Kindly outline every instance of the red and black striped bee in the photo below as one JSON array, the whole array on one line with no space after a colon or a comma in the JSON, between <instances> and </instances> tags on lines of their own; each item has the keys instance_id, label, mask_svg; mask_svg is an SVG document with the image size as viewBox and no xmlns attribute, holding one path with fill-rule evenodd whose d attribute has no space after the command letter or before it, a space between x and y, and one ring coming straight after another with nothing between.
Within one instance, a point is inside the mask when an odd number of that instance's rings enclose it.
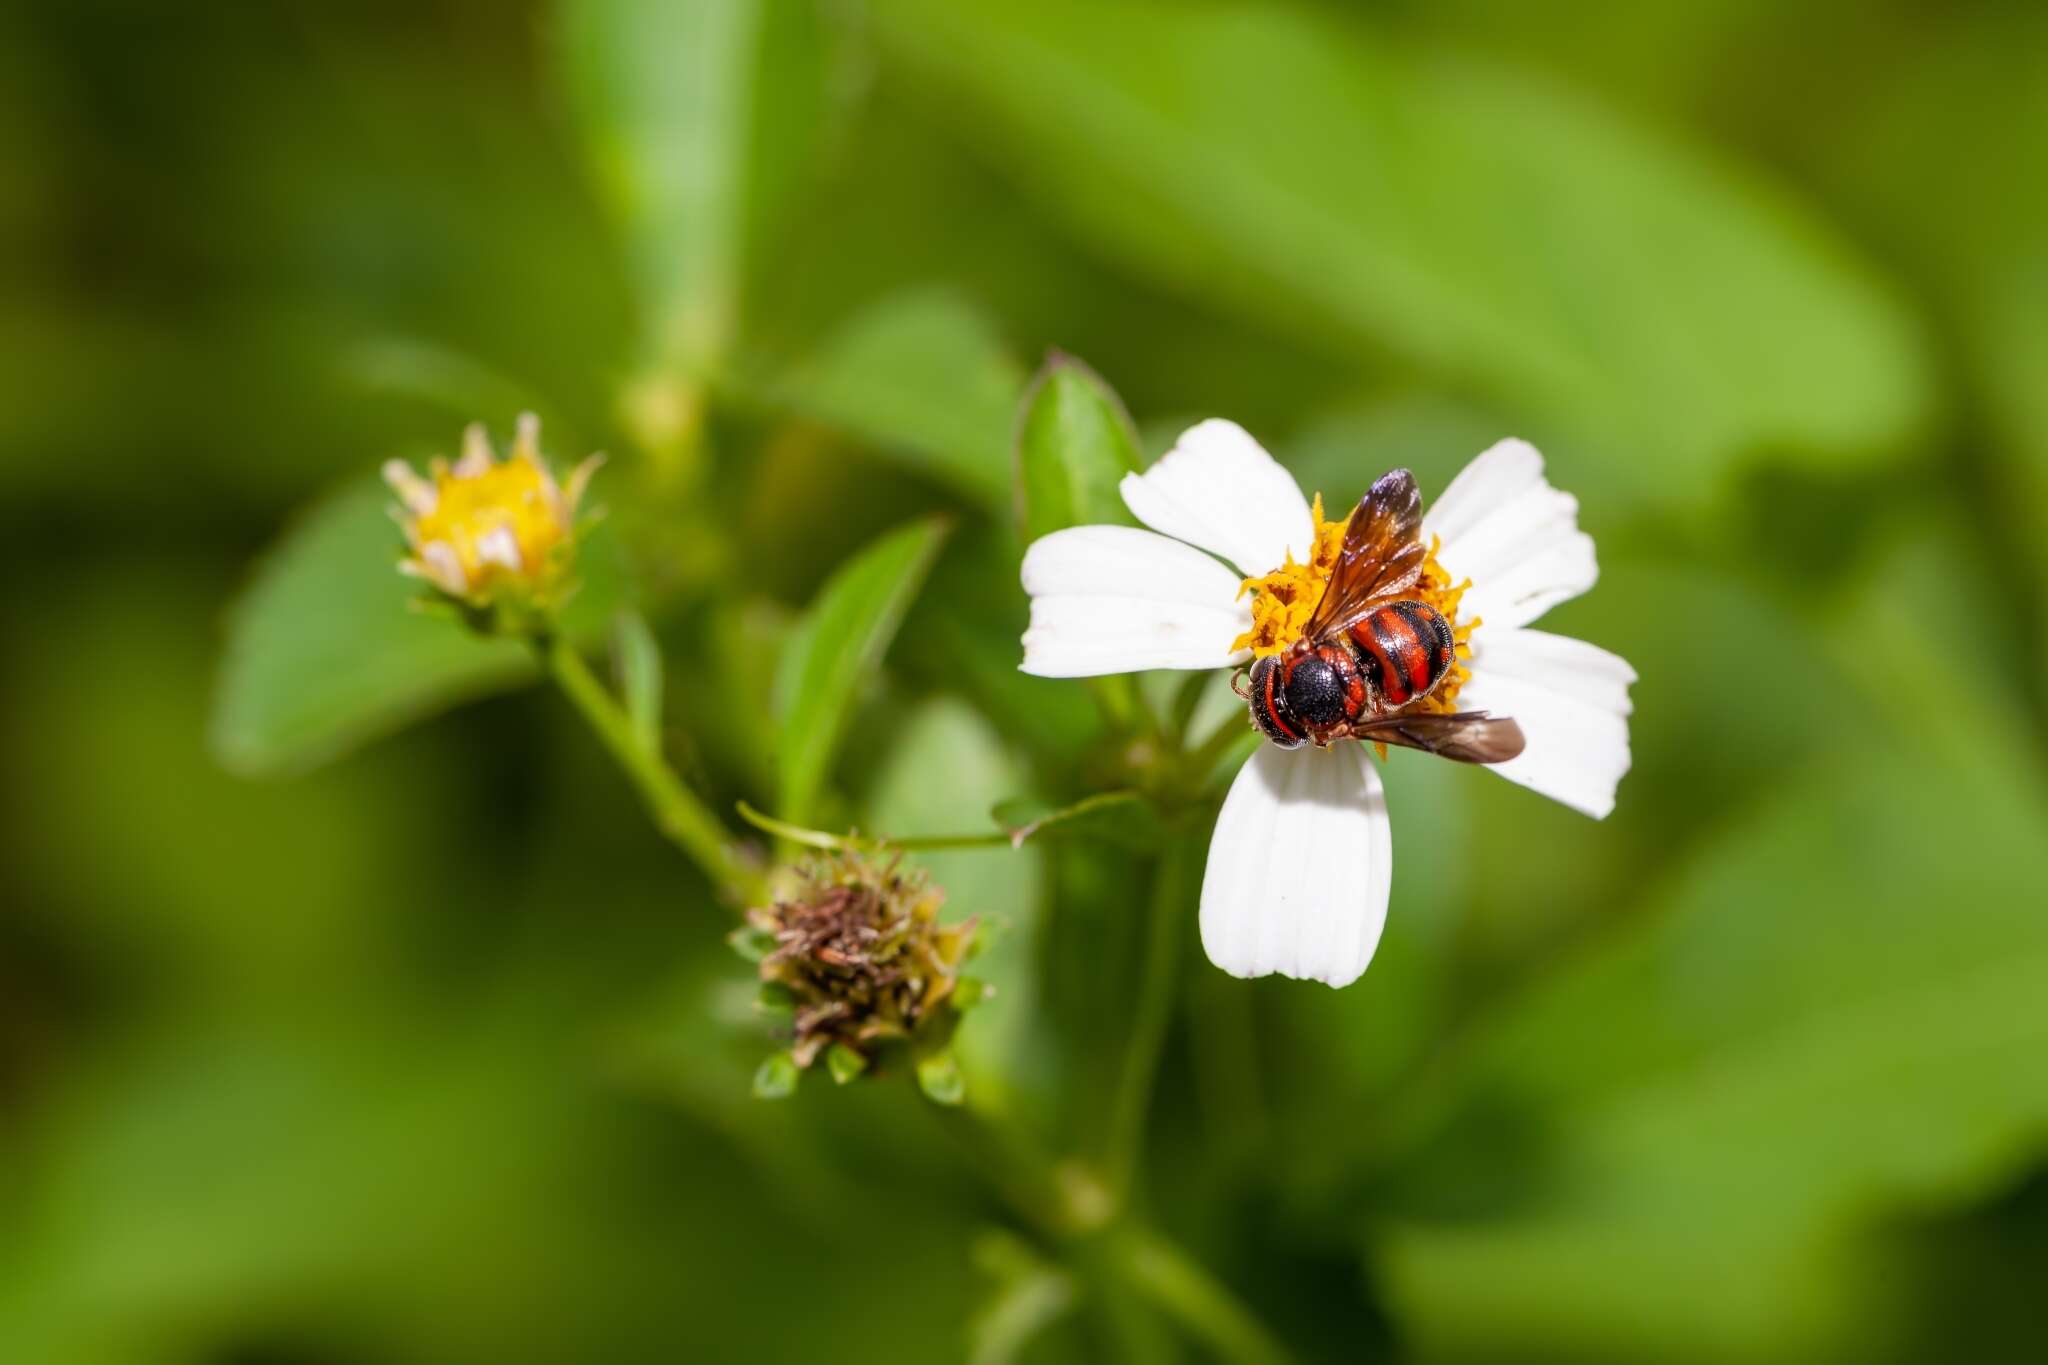
<instances>
[{"instance_id":1,"label":"red and black striped bee","mask_svg":"<svg viewBox=\"0 0 2048 1365\"><path fill-rule=\"evenodd\" d=\"M1406 596L1420 579L1425 555L1420 539L1422 501L1411 473L1399 468L1377 479L1349 518L1340 556L1299 640L1282 653L1259 658L1239 687L1258 729L1272 742L1287 749L1351 738L1418 749L1463 762L1489 764L1507 761L1522 752L1525 738L1515 721L1478 712L1441 713L1406 709L1433 693L1453 666L1455 645L1450 622L1431 604Z\"/></svg>"}]
</instances>

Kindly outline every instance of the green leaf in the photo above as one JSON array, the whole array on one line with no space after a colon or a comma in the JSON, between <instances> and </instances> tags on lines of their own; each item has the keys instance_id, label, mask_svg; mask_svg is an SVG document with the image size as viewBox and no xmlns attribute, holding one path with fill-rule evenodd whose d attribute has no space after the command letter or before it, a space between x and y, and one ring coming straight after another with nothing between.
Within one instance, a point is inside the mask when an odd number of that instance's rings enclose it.
<instances>
[{"instance_id":1,"label":"green leaf","mask_svg":"<svg viewBox=\"0 0 2048 1365\"><path fill-rule=\"evenodd\" d=\"M1937 713L1894 699L1907 722L1875 744L1862 732L1754 791L1751 807L1591 949L1504 1005L1455 1050L1442 1087L1379 1186L1388 1218L1375 1253L1397 1312L1424 1355L1599 1353L1628 1359L1682 1340L1697 1357L1791 1359L1855 1326L1842 1239L1886 1213L1977 1199L2008 1182L2048 1132L2048 1075L2037 1062L2048 1041L2048 920L2039 911L2048 876L2048 800L2026 757L2007 741L2018 722L1990 691L1936 671L1925 683L1946 701ZM1954 591L1956 556L1932 555L1918 579L1887 574L1833 642L1847 659L1879 659ZM1864 668L1864 685L1881 698L1895 683Z\"/></svg>"},{"instance_id":2,"label":"green leaf","mask_svg":"<svg viewBox=\"0 0 2048 1365\"><path fill-rule=\"evenodd\" d=\"M946 896L944 915L949 920L975 919L996 931L974 957L974 976L983 992L952 1043L982 1105L1002 1105L1019 1088L1035 1085L1044 1056L1036 965L1041 951L1044 868L1037 853L1000 847L913 853L908 861L926 870ZM908 715L863 807L866 827L889 832L958 828L969 812L983 809L1024 780L1024 770L986 719L956 698L936 698Z\"/></svg>"},{"instance_id":3,"label":"green leaf","mask_svg":"<svg viewBox=\"0 0 2048 1365\"><path fill-rule=\"evenodd\" d=\"M1164 827L1153 804L1136 792L1120 791L1097 794L1063 807L1028 798L1011 798L995 804L990 815L1009 834L1013 847L1022 847L1027 841L1050 836L1093 838L1140 852L1155 850L1163 843Z\"/></svg>"},{"instance_id":4,"label":"green leaf","mask_svg":"<svg viewBox=\"0 0 2048 1365\"><path fill-rule=\"evenodd\" d=\"M776 677L776 709L782 742L779 757L782 817L796 824L808 823L857 696L876 670L937 555L948 528L941 519L919 521L885 535L847 562L829 579L783 648Z\"/></svg>"},{"instance_id":5,"label":"green leaf","mask_svg":"<svg viewBox=\"0 0 2048 1365\"><path fill-rule=\"evenodd\" d=\"M800 1071L791 1055L780 1051L764 1060L755 1073L752 1083L752 1093L757 1099L770 1100L784 1099L794 1094L800 1079Z\"/></svg>"},{"instance_id":6,"label":"green leaf","mask_svg":"<svg viewBox=\"0 0 2048 1365\"><path fill-rule=\"evenodd\" d=\"M735 330L750 232L767 216L807 156L823 69L814 6L752 0L570 0L560 11L558 35L561 66L598 185L621 228L643 310L651 363L694 376L722 359Z\"/></svg>"},{"instance_id":7,"label":"green leaf","mask_svg":"<svg viewBox=\"0 0 2048 1365\"><path fill-rule=\"evenodd\" d=\"M804 364L760 392L763 398L848 431L959 492L993 514L1007 514L1011 497L1009 441L1025 377L982 312L949 290L928 290L892 297L851 321Z\"/></svg>"},{"instance_id":8,"label":"green leaf","mask_svg":"<svg viewBox=\"0 0 2048 1365\"><path fill-rule=\"evenodd\" d=\"M661 743L664 667L659 645L644 618L637 611L625 610L614 616L612 632L612 662L623 703L641 744L649 752L660 753Z\"/></svg>"},{"instance_id":9,"label":"green leaf","mask_svg":"<svg viewBox=\"0 0 2048 1365\"><path fill-rule=\"evenodd\" d=\"M1122 477L1143 467L1137 435L1128 414L1112 390L1087 365L1057 352L1044 365L1025 396L1016 452L1018 495L1026 538L1033 539L1058 529L1083 524L1135 524L1118 491Z\"/></svg>"},{"instance_id":10,"label":"green leaf","mask_svg":"<svg viewBox=\"0 0 2048 1365\"><path fill-rule=\"evenodd\" d=\"M259 563L250 584L229 612L226 650L211 717L210 742L217 759L236 772L253 776L303 771L370 739L451 705L528 681L535 671L524 649L512 642L482 640L445 615L419 609L421 587L395 570L403 545L388 513L390 494L366 479L316 504ZM623 585L615 546L599 525L579 546L578 572L584 584L564 611L564 628L584 637L596 633L620 599Z\"/></svg>"},{"instance_id":11,"label":"green leaf","mask_svg":"<svg viewBox=\"0 0 2048 1365\"><path fill-rule=\"evenodd\" d=\"M885 52L945 101L956 122L1093 244L1161 285L1205 297L1355 362L1387 350L1544 423L1592 436L1642 492L1674 499L1708 492L1731 463L1763 449L1820 464L1861 462L1896 449L1927 420L1932 395L1919 332L1844 245L1780 195L1686 147L1630 126L1614 112L1499 61L1375 35L1368 27L1297 7L1197 6L1093 0L1003 0L969 10L938 0L880 0L874 7Z\"/></svg>"}]
</instances>

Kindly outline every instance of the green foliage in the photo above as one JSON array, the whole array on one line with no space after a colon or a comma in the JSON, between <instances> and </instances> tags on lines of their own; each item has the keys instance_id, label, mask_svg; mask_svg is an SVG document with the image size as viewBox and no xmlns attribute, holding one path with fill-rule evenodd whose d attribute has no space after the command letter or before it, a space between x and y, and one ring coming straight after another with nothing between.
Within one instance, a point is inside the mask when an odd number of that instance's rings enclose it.
<instances>
[{"instance_id":1,"label":"green foliage","mask_svg":"<svg viewBox=\"0 0 2048 1365\"><path fill-rule=\"evenodd\" d=\"M2029 1356L2048 1229L2048 935L2048 203L2048 18L2030 6L1395 6L1151 0L544 0L503 9L429 2L400 8L180 6L173 34L48 5L0 21L0 222L14 295L1 323L0 487L9 502L0 796L11 815L0 959L0 1361L797 1359L925 1360L1996 1360ZM1202 961L1193 922L1207 820L1254 738L1226 678L1160 674L1093 687L1021 674L1019 560L1033 535L1126 517L1117 482L1209 415L1235 417L1337 507L1397 463L1433 497L1474 452L1509 432L1536 439L1599 545L1600 585L1541 624L1615 649L1638 668L1633 767L1610 819L1593 823L1486 774L1396 750L1384 767L1396 858L1390 917L1369 974L1348 990L1229 978ZM381 746L365 740L536 678L529 652L417 610L372 467L520 410L542 413L558 450L610 449L556 697L500 701ZM778 945L734 913L770 899L787 853L734 816L736 801L843 836L967 836L909 853L979 949L937 1025L911 1042L795 1066L796 995L750 968Z\"/></svg>"},{"instance_id":2,"label":"green foliage","mask_svg":"<svg viewBox=\"0 0 2048 1365\"><path fill-rule=\"evenodd\" d=\"M1731 462L1763 446L1828 466L1896 450L1928 418L1929 386L1915 328L1835 242L1779 197L1506 63L1389 39L1292 10L1018 0L968 11L933 0L894 0L876 7L887 47L966 115L963 122L1082 233L1134 270L1262 321L1345 349L1384 348L1652 465L1629 480L1642 492L1673 499L1708 493Z\"/></svg>"},{"instance_id":3,"label":"green foliage","mask_svg":"<svg viewBox=\"0 0 2048 1365\"><path fill-rule=\"evenodd\" d=\"M367 479L316 504L265 557L229 617L227 647L211 723L212 748L226 765L249 776L302 771L363 742L464 699L500 690L532 678L534 666L517 643L479 639L457 626L446 609L429 610L420 585L395 569L404 546L389 515L390 493ZM565 628L585 636L601 629L624 590L615 548L600 531L579 547L578 572L582 585L565 613Z\"/></svg>"},{"instance_id":4,"label":"green foliage","mask_svg":"<svg viewBox=\"0 0 2048 1365\"><path fill-rule=\"evenodd\" d=\"M664 670L660 647L644 617L634 610L620 611L614 618L611 639L614 672L628 717L643 749L659 752L661 745Z\"/></svg>"},{"instance_id":5,"label":"green foliage","mask_svg":"<svg viewBox=\"0 0 2048 1365\"><path fill-rule=\"evenodd\" d=\"M1017 479L1025 537L1030 540L1060 528L1088 524L1134 524L1118 491L1122 477L1143 467L1136 432L1114 393L1087 367L1065 355L1054 355L1040 371L1025 399L1016 445Z\"/></svg>"},{"instance_id":6,"label":"green foliage","mask_svg":"<svg viewBox=\"0 0 2048 1365\"><path fill-rule=\"evenodd\" d=\"M1023 376L983 313L954 292L920 291L888 299L847 323L811 357L765 390L769 400L852 432L994 513L1006 507L1010 483L1007 445Z\"/></svg>"},{"instance_id":7,"label":"green foliage","mask_svg":"<svg viewBox=\"0 0 2048 1365\"><path fill-rule=\"evenodd\" d=\"M818 113L823 56L812 6L756 0L567 0L555 34L565 84L577 108L594 176L620 228L636 279L650 361L693 378L722 361L737 328L749 239L789 193L815 132L803 112Z\"/></svg>"},{"instance_id":8,"label":"green foliage","mask_svg":"<svg viewBox=\"0 0 2048 1365\"><path fill-rule=\"evenodd\" d=\"M915 522L885 536L847 562L828 581L784 646L775 676L775 701L780 733L779 775L782 814L799 825L810 819L858 697L867 686L937 556L949 528L942 521Z\"/></svg>"}]
</instances>

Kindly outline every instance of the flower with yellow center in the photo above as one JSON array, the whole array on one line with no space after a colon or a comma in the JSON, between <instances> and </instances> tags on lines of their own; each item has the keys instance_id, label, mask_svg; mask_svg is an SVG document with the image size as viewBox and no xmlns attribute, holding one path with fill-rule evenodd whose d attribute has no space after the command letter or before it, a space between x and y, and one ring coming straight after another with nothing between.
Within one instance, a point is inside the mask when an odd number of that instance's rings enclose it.
<instances>
[{"instance_id":1,"label":"flower with yellow center","mask_svg":"<svg viewBox=\"0 0 2048 1365\"><path fill-rule=\"evenodd\" d=\"M483 608L505 600L544 608L565 579L577 531L575 511L602 457L594 454L577 466L564 486L558 486L539 447L539 419L530 413L519 416L510 456L496 460L481 423L465 429L461 458L452 466L437 458L424 479L402 460L389 460L381 472L403 504L394 511L411 553L398 567L469 606Z\"/></svg>"},{"instance_id":2,"label":"flower with yellow center","mask_svg":"<svg viewBox=\"0 0 2048 1365\"><path fill-rule=\"evenodd\" d=\"M1254 658L1284 653L1304 635L1309 618L1322 597L1341 553L1347 522L1326 520L1321 493L1315 494L1311 506L1313 548L1307 564L1297 563L1290 551L1282 567L1262 576L1243 579L1239 595L1251 594L1252 625L1232 642L1232 651L1249 650ZM1457 710L1456 697L1470 675L1471 633L1482 623L1478 618L1460 619L1459 608L1470 578L1454 583L1439 561L1441 538L1433 536L1417 583L1402 596L1407 600L1420 600L1437 609L1452 627L1456 661L1430 694L1413 703L1413 710L1450 714ZM1384 757L1385 745L1377 746Z\"/></svg>"},{"instance_id":3,"label":"flower with yellow center","mask_svg":"<svg viewBox=\"0 0 2048 1365\"><path fill-rule=\"evenodd\" d=\"M1081 526L1053 532L1030 546L1021 573L1032 607L1022 669L1041 676L1072 677L1154 669L1234 669L1299 641L1336 565L1344 532L1241 427L1215 419L1190 429L1153 468L1122 480L1123 501L1143 527ZM1476 710L1515 720L1526 741L1519 755L1488 770L1597 818L1612 810L1616 786L1629 766L1630 666L1593 644L1525 628L1548 608L1590 589L1598 575L1591 538L1577 528L1577 501L1547 483L1542 456L1526 442L1505 439L1474 459L1427 510L1421 529L1429 548L1419 581L1403 595L1433 605L1452 626L1456 660L1430 694L1407 704L1410 711ZM1362 975L1379 940L1391 885L1391 837L1384 790L1368 746L1342 740L1328 747L1261 744L1238 774L1217 818L1201 895L1201 937L1212 962L1240 977L1274 973L1344 985Z\"/></svg>"}]
</instances>

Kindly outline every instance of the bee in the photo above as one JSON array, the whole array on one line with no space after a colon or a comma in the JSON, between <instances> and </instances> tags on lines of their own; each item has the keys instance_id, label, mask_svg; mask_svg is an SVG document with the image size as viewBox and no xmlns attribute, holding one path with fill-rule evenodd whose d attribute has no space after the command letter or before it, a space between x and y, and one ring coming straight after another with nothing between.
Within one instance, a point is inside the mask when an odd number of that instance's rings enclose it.
<instances>
[{"instance_id":1,"label":"bee","mask_svg":"<svg viewBox=\"0 0 2048 1365\"><path fill-rule=\"evenodd\" d=\"M1455 664L1455 644L1451 625L1436 607L1408 595L1422 575L1424 552L1420 537L1422 501L1411 472L1399 468L1376 480L1348 519L1340 556L1299 640L1282 653L1261 657L1236 682L1256 726L1267 739L1285 749L1356 739L1417 749L1462 762L1492 765L1521 754L1525 738L1515 721L1478 711L1445 713L1412 709L1434 693Z\"/></svg>"}]
</instances>

